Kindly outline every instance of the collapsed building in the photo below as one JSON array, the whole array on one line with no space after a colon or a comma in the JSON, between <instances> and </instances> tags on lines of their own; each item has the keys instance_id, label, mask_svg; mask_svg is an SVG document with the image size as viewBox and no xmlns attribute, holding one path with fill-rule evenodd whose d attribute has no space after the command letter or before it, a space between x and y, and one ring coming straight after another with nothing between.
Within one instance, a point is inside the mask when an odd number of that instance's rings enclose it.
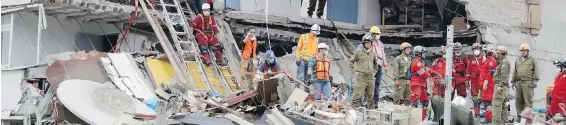
<instances>
[{"instance_id":1,"label":"collapsed building","mask_svg":"<svg viewBox=\"0 0 566 125\"><path fill-rule=\"evenodd\" d=\"M399 54L398 45L403 42L429 47L431 57L439 57L435 48L445 44L445 25L451 24L456 26L455 40L471 46L473 42L493 43L515 49L521 43L532 44L538 61L545 62L566 54L559 47L566 46L558 41L566 39L559 34L566 32L563 18L552 18L560 6L566 3L559 1L544 1L539 3L521 0L485 1L453 0L395 1L382 0L373 5L361 0L355 3L383 8L383 12L379 13L381 21L363 24L332 19L332 12L327 12L327 19L316 19L308 17L281 15L270 13L266 21L265 13L233 10L229 11L219 11L217 18L221 32L218 38L226 48L226 57L230 66L223 69L204 68L205 72L213 76L188 75L202 78L209 77L211 84L195 83L192 88L200 88L208 91L215 90L219 93L205 94L184 85L184 78L179 77L174 65L180 65L168 62L178 56L164 55L167 42L162 42L148 17L142 10L132 14L138 5L131 1L56 0L54 1L32 1L24 5L2 6L3 24L13 26L3 31L9 31L11 35L1 40L12 43L6 47L3 41L2 56L2 77L13 79L2 80L3 102L10 103L8 108L3 108L3 121L17 121L59 124L91 124L100 119L92 119L83 112L99 112L118 115L108 115L104 120L138 124L171 124L186 123L209 124L338 124L378 123L385 121L394 122L393 115L399 116L396 122L413 123L417 122L412 109L383 103L383 112L367 111L371 114L357 113L355 108L349 106L345 98L347 91L343 91L351 82L352 74L347 67L347 61L353 53L361 38L372 25L378 24L383 32L381 39L386 45L387 58L390 60ZM287 90L287 97L292 96L294 100L277 102L278 94L269 93L277 90L257 92L248 92L237 90L245 84L226 77L239 78L239 42L244 36L244 29L252 27L258 29L259 49L263 51L270 49L275 50L278 61L289 75L288 79L278 78L278 82L266 81L262 84L275 83L283 85L298 81L292 77L296 71L294 48L300 34L308 32L311 24L318 24L322 26L321 41L330 45L330 52L333 59L331 70L335 93L332 98L337 101L319 102L307 99L307 93ZM87 87L77 87L77 90L93 91L89 94L107 98L93 98L101 102L106 102L99 111L81 109L69 101L82 98L70 96L68 87L74 88L73 84L83 84ZM386 99L394 90L390 87L393 83L391 70L383 76L381 98ZM33 3L42 4L46 15L45 24L31 22L44 17L40 14L34 14L38 9L29 6ZM190 70L198 70L198 64L187 64ZM116 46L124 53L108 53ZM230 8L230 5L215 4L215 8ZM553 65L542 63L542 69L551 69ZM270 110L267 105L277 103L281 105ZM166 36L170 44L175 44L172 36ZM167 21L158 19L159 25L166 25ZM516 58L518 52L510 51L512 58ZM188 19L194 17L189 9L187 13ZM164 26L164 34L171 34L168 28ZM165 101L149 102L155 97ZM59 85L63 85L62 94L57 91ZM126 118L117 118L125 114L132 117ZM540 82L550 83L547 77ZM40 33L39 37L31 37L34 33ZM134 23L132 27L126 28L129 22ZM35 28L47 24L48 28ZM550 72L540 76L553 76ZM88 87L100 88L96 90L89 90ZM115 100L130 100L124 103ZM154 104L158 106L154 107L143 104ZM372 116L376 118L361 118L365 116ZM237 1L246 4L251 1ZM75 94L87 98L85 94ZM8 95L19 95L12 97L4 97ZM532 7L541 4L541 8ZM330 8L335 3L328 3ZM544 16L536 18L539 13ZM277 4L281 0L269 4ZM540 87L535 91L544 89ZM94 84L88 81L102 84ZM73 80L80 79L89 81ZM77 52L83 50L88 52Z\"/></svg>"}]
</instances>

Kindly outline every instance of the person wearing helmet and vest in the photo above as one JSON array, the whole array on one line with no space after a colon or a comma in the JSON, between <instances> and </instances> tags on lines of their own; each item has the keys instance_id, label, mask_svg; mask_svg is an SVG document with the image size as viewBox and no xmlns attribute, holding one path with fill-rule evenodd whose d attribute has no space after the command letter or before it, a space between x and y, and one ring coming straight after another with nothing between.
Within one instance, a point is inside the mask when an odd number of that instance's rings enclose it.
<instances>
[{"instance_id":1,"label":"person wearing helmet and vest","mask_svg":"<svg viewBox=\"0 0 566 125\"><path fill-rule=\"evenodd\" d=\"M406 71L412 60L412 57L410 56L412 47L409 43L405 42L400 45L401 55L397 56L394 61L393 66L394 71L395 69L394 75L394 79L396 87L394 97L395 103L400 104L409 105L410 103L409 99L411 92L408 79L406 75Z\"/></svg>"},{"instance_id":2,"label":"person wearing helmet and vest","mask_svg":"<svg viewBox=\"0 0 566 125\"><path fill-rule=\"evenodd\" d=\"M493 97L493 93L495 85L494 80L493 74L495 73L496 65L497 67L497 62L495 58L494 57L496 52L495 47L493 44L488 44L487 46L486 44L484 51L486 56L487 56L485 61L481 65L481 71L480 76L482 96L481 98L483 106L479 109L483 112L487 110L485 109L491 109L491 104Z\"/></svg>"},{"instance_id":3,"label":"person wearing helmet and vest","mask_svg":"<svg viewBox=\"0 0 566 125\"><path fill-rule=\"evenodd\" d=\"M314 84L314 89L319 92L323 94L324 96L329 97L331 92L330 71L330 59L328 56L328 46L324 43L320 43L318 46L318 52L309 60L308 71L308 76L310 83ZM319 100L323 98L316 94L314 96L316 100Z\"/></svg>"},{"instance_id":4,"label":"person wearing helmet and vest","mask_svg":"<svg viewBox=\"0 0 566 125\"><path fill-rule=\"evenodd\" d=\"M211 64L210 59L211 61L210 55L208 52L208 48L211 48L213 52L214 51L216 57L216 61L220 64L223 65L222 60L222 48L221 44L219 44L217 40L216 35L219 31L219 30L213 16L210 15L210 6L207 2L202 5L202 10L203 10L202 14L197 15L189 26L193 28L194 32L195 30L196 37L201 53L203 57L203 62L207 64Z\"/></svg>"},{"instance_id":5,"label":"person wearing helmet and vest","mask_svg":"<svg viewBox=\"0 0 566 125\"><path fill-rule=\"evenodd\" d=\"M254 28L250 28L249 30L248 28L248 32L243 41L244 45L242 54L242 58L240 62L241 81L245 81L249 84L251 84L253 75L245 75L243 74L248 74L248 72L254 72L255 70L255 65L252 60L256 58L257 50L257 40L255 36L256 31Z\"/></svg>"},{"instance_id":6,"label":"person wearing helmet and vest","mask_svg":"<svg viewBox=\"0 0 566 125\"><path fill-rule=\"evenodd\" d=\"M367 105L366 106L371 109L375 108L374 103L374 98L375 74L378 67L378 64L374 54L372 53L371 48L371 43L372 39L368 39L370 38L365 36L362 42L364 46L364 50L357 50L349 61L349 66L351 71L355 71L355 83L352 98L352 102L353 106L357 107L361 107L362 103L362 98L364 91L367 96L366 101Z\"/></svg>"},{"instance_id":7,"label":"person wearing helmet and vest","mask_svg":"<svg viewBox=\"0 0 566 125\"><path fill-rule=\"evenodd\" d=\"M563 116L566 116L565 112L562 112L562 110L559 106L560 103L566 103L566 59L564 58L559 58L552 63L557 66L558 74L555 78L554 84L554 88L551 93L552 100L551 100L549 108L547 111L547 116L552 117L557 114L559 113Z\"/></svg>"},{"instance_id":8,"label":"person wearing helmet and vest","mask_svg":"<svg viewBox=\"0 0 566 125\"><path fill-rule=\"evenodd\" d=\"M483 63L483 59L481 55L481 44L479 43L474 43L472 46L473 56L468 62L468 66L466 72L466 77L469 79L470 91L474 105L474 112L476 116L479 115L479 98L477 97L480 89L479 85L481 85L480 82L480 65L482 61Z\"/></svg>"},{"instance_id":9,"label":"person wearing helmet and vest","mask_svg":"<svg viewBox=\"0 0 566 125\"><path fill-rule=\"evenodd\" d=\"M317 35L319 35L321 30L319 25L318 24L314 24L311 28L311 29L310 33L302 34L299 39L297 46L296 54L297 62L297 79L301 80L307 83L309 82L307 77L308 63L311 58L315 55L317 51L318 41ZM300 84L298 82L295 87L300 88ZM308 94L309 91L306 87L305 90Z\"/></svg>"},{"instance_id":10,"label":"person wearing helmet and vest","mask_svg":"<svg viewBox=\"0 0 566 125\"><path fill-rule=\"evenodd\" d=\"M432 91L433 89L432 95L436 95L441 97L444 98L444 94L446 86L442 81L445 77L446 67L446 50L445 52L446 47L445 46L441 46L441 51L442 57L441 57L434 59L434 60L430 68L431 74L431 75L433 78Z\"/></svg>"},{"instance_id":11,"label":"person wearing helmet and vest","mask_svg":"<svg viewBox=\"0 0 566 125\"><path fill-rule=\"evenodd\" d=\"M519 49L521 54L521 58L516 58L515 63L513 78L511 80L513 87L516 87L516 111L520 114L526 107L533 108L533 97L534 95L533 90L537 87L537 83L539 79L538 72L538 66L534 58L528 54L530 49L528 44L521 44Z\"/></svg>"},{"instance_id":12,"label":"person wearing helmet and vest","mask_svg":"<svg viewBox=\"0 0 566 125\"><path fill-rule=\"evenodd\" d=\"M274 77L275 76L277 72L281 72L282 71L280 65L277 63L276 58L273 51L272 50L268 50L266 53L266 58L258 67L258 71L256 75L256 79L257 77L257 75L262 75L259 77L263 76L266 78ZM264 74L267 73L269 74Z\"/></svg>"},{"instance_id":13,"label":"person wearing helmet and vest","mask_svg":"<svg viewBox=\"0 0 566 125\"><path fill-rule=\"evenodd\" d=\"M379 88L382 76L382 74L387 68L387 62L384 50L384 46L382 42L380 40L380 35L381 33L379 28L380 27L374 26L370 28L370 32L365 35L363 39L371 39L371 49L372 53L374 53L376 57L376 61L378 62L378 69L376 72L375 78L376 78L375 82L374 95L375 96L374 101L376 104L379 100ZM362 50L364 49L363 44L359 44L356 50Z\"/></svg>"},{"instance_id":14,"label":"person wearing helmet and vest","mask_svg":"<svg viewBox=\"0 0 566 125\"><path fill-rule=\"evenodd\" d=\"M496 88L494 92L494 96L492 101L493 122L494 125L504 125L507 121L508 123L508 114L506 106L506 104L508 96L508 89L510 70L510 62L506 59L507 51L506 47L502 46L498 46L496 49L497 52L498 64L495 71L494 76L494 81L496 85Z\"/></svg>"},{"instance_id":15,"label":"person wearing helmet and vest","mask_svg":"<svg viewBox=\"0 0 566 125\"><path fill-rule=\"evenodd\" d=\"M454 43L454 48L453 67L453 82L454 90L456 90L451 93L456 94L459 96L466 97L467 93L466 89L467 87L466 82L468 78L466 76L466 71L468 59L465 55L462 54L462 49L463 47L461 43L458 42Z\"/></svg>"},{"instance_id":16,"label":"person wearing helmet and vest","mask_svg":"<svg viewBox=\"0 0 566 125\"><path fill-rule=\"evenodd\" d=\"M413 60L410 64L411 66L410 71L413 75L410 79L410 86L412 94L410 95L410 99L412 103L413 107L418 107L418 105L423 105L421 106L426 107L427 105L428 96L426 90L427 84L427 80L430 76L430 74L424 62L425 55L426 49L421 46L417 46L413 48L414 55L415 53L415 57Z\"/></svg>"}]
</instances>

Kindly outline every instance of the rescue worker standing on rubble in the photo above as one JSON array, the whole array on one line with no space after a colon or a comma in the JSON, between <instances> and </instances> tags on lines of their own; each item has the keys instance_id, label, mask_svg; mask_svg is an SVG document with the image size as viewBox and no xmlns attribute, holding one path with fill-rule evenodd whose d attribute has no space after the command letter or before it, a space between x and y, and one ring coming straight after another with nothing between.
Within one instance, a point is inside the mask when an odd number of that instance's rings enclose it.
<instances>
[{"instance_id":1,"label":"rescue worker standing on rubble","mask_svg":"<svg viewBox=\"0 0 566 125\"><path fill-rule=\"evenodd\" d=\"M547 115L552 118L553 117L558 113L559 113L563 116L565 116L564 112L560 111L562 110L559 106L560 103L566 103L566 59L562 58L558 58L560 59L555 60L553 64L557 66L558 74L555 78L554 84L554 88L551 94L552 99L550 103L549 110L547 110Z\"/></svg>"},{"instance_id":2,"label":"rescue worker standing on rubble","mask_svg":"<svg viewBox=\"0 0 566 125\"><path fill-rule=\"evenodd\" d=\"M472 45L473 57L473 58L469 60L466 75L469 79L470 91L474 105L474 112L476 116L479 115L479 100L478 94L480 89L479 85L481 85L480 82L480 65L482 61L483 63L483 59L481 55L481 44L479 43L475 43Z\"/></svg>"},{"instance_id":3,"label":"rescue worker standing on rubble","mask_svg":"<svg viewBox=\"0 0 566 125\"><path fill-rule=\"evenodd\" d=\"M539 79L538 72L538 66L534 58L529 55L529 44L521 44L519 49L521 54L521 58L517 58L515 61L514 73L511 82L516 91L516 110L518 115L527 107L532 108L533 106L533 94L534 96L533 90L537 87L537 83ZM521 118L519 115L515 122L517 122Z\"/></svg>"},{"instance_id":4,"label":"rescue worker standing on rubble","mask_svg":"<svg viewBox=\"0 0 566 125\"><path fill-rule=\"evenodd\" d=\"M203 12L195 17L190 26L194 29L201 54L203 57L203 62L207 64L208 66L211 62L210 63L211 59L209 52L209 48L213 51L216 57L216 62L220 65L224 65L222 62L222 49L223 49L222 45L218 43L216 36L216 35L219 31L213 16L211 16L210 5L207 3L203 3L202 8Z\"/></svg>"},{"instance_id":5,"label":"rescue worker standing on rubble","mask_svg":"<svg viewBox=\"0 0 566 125\"><path fill-rule=\"evenodd\" d=\"M494 76L494 80L496 85L496 89L494 93L493 104L492 108L493 114L493 125L503 125L508 122L508 113L506 104L508 96L508 91L509 87L508 87L510 71L510 63L506 58L507 52L506 47L502 46L498 46L496 49L497 52L498 64L495 71Z\"/></svg>"},{"instance_id":6,"label":"rescue worker standing on rubble","mask_svg":"<svg viewBox=\"0 0 566 125\"><path fill-rule=\"evenodd\" d=\"M416 46L413 50L415 57L411 63L410 64L410 71L412 75L410 79L410 86L412 94L410 95L410 99L412 103L413 107L419 107L419 105L423 107L426 107L428 103L427 104L428 97L426 89L427 89L427 80L430 76L429 70L428 72L424 61L426 49L424 47L420 46Z\"/></svg>"},{"instance_id":7,"label":"rescue worker standing on rubble","mask_svg":"<svg viewBox=\"0 0 566 125\"><path fill-rule=\"evenodd\" d=\"M384 46L382 42L380 40L380 36L381 32L379 28L380 27L374 26L370 28L370 32L363 37L367 37L367 39L371 39L372 43L371 48L372 53L374 53L376 57L376 59L378 63L378 70L376 71L375 78L374 101L376 105L378 101L379 103L379 89L381 81L382 75L386 70L387 68L387 61L386 56L384 50ZM361 44L357 47L356 51L360 50L364 50L364 46L365 45Z\"/></svg>"},{"instance_id":8,"label":"rescue worker standing on rubble","mask_svg":"<svg viewBox=\"0 0 566 125\"><path fill-rule=\"evenodd\" d=\"M351 71L355 71L355 79L356 81L354 86L353 93L352 105L356 107L361 107L362 103L361 102L364 91L367 96L366 100L367 108L371 109L375 108L374 103L374 94L375 78L374 76L378 67L378 64L374 54L371 50L371 43L372 39L369 37L365 37L362 39L362 43L364 46L364 50L359 50L355 52L355 53L349 61L349 66Z\"/></svg>"},{"instance_id":9,"label":"rescue worker standing on rubble","mask_svg":"<svg viewBox=\"0 0 566 125\"><path fill-rule=\"evenodd\" d=\"M400 45L401 55L397 56L394 61L393 66L396 71L394 74L395 86L396 84L395 94L394 98L396 104L400 104L409 105L410 103L409 98L411 94L411 92L408 79L406 75L406 71L412 59L411 55L410 57L412 47L409 43L405 42Z\"/></svg>"},{"instance_id":10,"label":"rescue worker standing on rubble","mask_svg":"<svg viewBox=\"0 0 566 125\"><path fill-rule=\"evenodd\" d=\"M317 54L309 60L308 69L308 76L310 83L314 84L314 89L319 92L323 94L325 97L329 97L331 92L331 86L332 84L330 80L330 59L328 56L328 45L324 43L320 43L318 46L318 50ZM316 100L320 100L323 98L316 94L314 96Z\"/></svg>"},{"instance_id":11,"label":"rescue worker standing on rubble","mask_svg":"<svg viewBox=\"0 0 566 125\"><path fill-rule=\"evenodd\" d=\"M445 97L444 94L446 86L442 81L445 77L446 67L446 50L445 52L446 47L445 46L441 46L441 53L442 57L437 58L433 60L433 62L430 68L431 70L431 76L433 77L432 90L433 90L432 95L437 95L443 98Z\"/></svg>"},{"instance_id":12,"label":"rescue worker standing on rubble","mask_svg":"<svg viewBox=\"0 0 566 125\"><path fill-rule=\"evenodd\" d=\"M319 35L321 30L319 25L317 24L313 24L315 25L312 25L310 33L302 34L299 39L297 46L296 59L297 57L296 65L297 63L297 79L301 80L308 84L308 76L307 78L308 64L309 60L315 55L317 51L318 41L317 35ZM300 84L298 82L295 87L300 88ZM310 92L309 91L305 86L305 90L308 94Z\"/></svg>"},{"instance_id":13,"label":"rescue worker standing on rubble","mask_svg":"<svg viewBox=\"0 0 566 125\"><path fill-rule=\"evenodd\" d=\"M249 75L248 73L250 72L254 72L255 70L255 65L252 60L256 58L257 50L257 40L255 36L256 30L253 28L248 29L248 30L244 40L243 39L244 45L242 54L242 58L240 62L241 81L246 81L248 84L248 89L249 91L253 90L252 79L253 75Z\"/></svg>"},{"instance_id":14,"label":"rescue worker standing on rubble","mask_svg":"<svg viewBox=\"0 0 566 125\"><path fill-rule=\"evenodd\" d=\"M467 96L467 92L466 89L468 85L466 83L467 80L466 75L466 71L468 59L463 53L462 55L462 49L463 47L461 43L457 42L455 43L454 44L454 48L453 67L453 82L454 90L456 91L452 91L452 95L457 94L458 96L465 97Z\"/></svg>"},{"instance_id":15,"label":"rescue worker standing on rubble","mask_svg":"<svg viewBox=\"0 0 566 125\"><path fill-rule=\"evenodd\" d=\"M479 112L483 112L487 110L487 109L491 109L491 103L493 98L493 94L494 88L495 87L493 75L495 71L497 64L495 57L494 59L495 53L495 47L493 44L489 44L485 46L484 50L485 56L487 56L485 61L481 65L481 69L480 78L482 89L482 97L481 97L483 107L482 105L481 109L484 110Z\"/></svg>"}]
</instances>

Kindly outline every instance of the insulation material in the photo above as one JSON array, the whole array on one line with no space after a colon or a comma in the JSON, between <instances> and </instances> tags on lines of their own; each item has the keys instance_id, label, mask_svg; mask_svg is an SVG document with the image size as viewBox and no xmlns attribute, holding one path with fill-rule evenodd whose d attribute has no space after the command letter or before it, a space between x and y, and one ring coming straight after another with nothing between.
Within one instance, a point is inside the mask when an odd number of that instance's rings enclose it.
<instances>
[{"instance_id":1,"label":"insulation material","mask_svg":"<svg viewBox=\"0 0 566 125\"><path fill-rule=\"evenodd\" d=\"M133 66L136 66L131 59L132 57L129 55L125 53L110 53L112 54L108 54L110 59L112 63L115 67L121 79L126 85L136 96L136 98L141 98L145 100L148 100L156 96L155 95L154 90L152 90L152 86L150 86L150 82L145 80L141 75L140 70Z\"/></svg>"},{"instance_id":2,"label":"insulation material","mask_svg":"<svg viewBox=\"0 0 566 125\"><path fill-rule=\"evenodd\" d=\"M160 88L163 83L169 83L174 76L175 78L175 71L172 65L167 61L149 58L146 58L147 62L148 68L151 72L151 74L153 77L156 85Z\"/></svg>"}]
</instances>

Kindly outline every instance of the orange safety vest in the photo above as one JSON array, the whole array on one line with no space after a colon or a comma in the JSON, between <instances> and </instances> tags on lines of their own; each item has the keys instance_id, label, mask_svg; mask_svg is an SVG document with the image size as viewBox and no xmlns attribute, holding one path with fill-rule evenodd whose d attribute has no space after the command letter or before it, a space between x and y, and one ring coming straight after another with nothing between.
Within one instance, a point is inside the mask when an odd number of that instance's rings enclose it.
<instances>
[{"instance_id":1,"label":"orange safety vest","mask_svg":"<svg viewBox=\"0 0 566 125\"><path fill-rule=\"evenodd\" d=\"M329 72L330 66L328 57L321 58L318 54L314 54L316 55L316 78L320 80L324 79L329 80L330 78Z\"/></svg>"},{"instance_id":2,"label":"orange safety vest","mask_svg":"<svg viewBox=\"0 0 566 125\"><path fill-rule=\"evenodd\" d=\"M257 43L257 39L256 39L252 41L251 41L248 37L245 41L244 49L243 50L242 57L245 59L256 58Z\"/></svg>"}]
</instances>

